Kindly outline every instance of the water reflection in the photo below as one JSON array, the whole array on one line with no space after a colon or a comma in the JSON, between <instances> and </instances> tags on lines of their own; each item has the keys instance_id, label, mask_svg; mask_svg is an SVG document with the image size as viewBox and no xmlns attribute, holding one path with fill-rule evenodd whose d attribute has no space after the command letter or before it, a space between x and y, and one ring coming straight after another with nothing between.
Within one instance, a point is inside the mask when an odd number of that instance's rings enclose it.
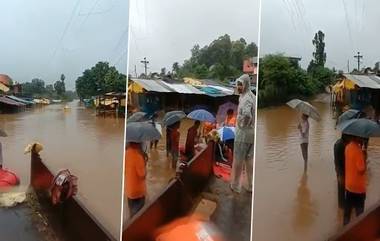
<instances>
[{"instance_id":1,"label":"water reflection","mask_svg":"<svg viewBox=\"0 0 380 241\"><path fill-rule=\"evenodd\" d=\"M297 231L302 231L302 230L311 226L315 220L315 216L317 215L316 208L316 204L312 199L307 180L307 174L308 173L304 172L300 179L299 187L298 188L297 193L297 197L295 201L295 213L294 226Z\"/></svg>"}]
</instances>

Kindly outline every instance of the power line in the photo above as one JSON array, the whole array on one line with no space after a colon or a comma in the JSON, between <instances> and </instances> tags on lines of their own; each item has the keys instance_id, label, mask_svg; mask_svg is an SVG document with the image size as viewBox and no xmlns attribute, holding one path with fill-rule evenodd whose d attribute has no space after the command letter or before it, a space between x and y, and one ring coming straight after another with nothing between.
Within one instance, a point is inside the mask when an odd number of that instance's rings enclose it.
<instances>
[{"instance_id":1,"label":"power line","mask_svg":"<svg viewBox=\"0 0 380 241\"><path fill-rule=\"evenodd\" d=\"M85 23L90 15L92 15L93 12L96 6L97 6L100 1L101 0L95 0L95 1L90 10L85 17L81 25L80 26L80 30Z\"/></svg>"},{"instance_id":2,"label":"power line","mask_svg":"<svg viewBox=\"0 0 380 241\"><path fill-rule=\"evenodd\" d=\"M63 40L68 30L70 25L71 25L73 18L74 20L75 13L77 9L79 6L81 0L77 0L77 1L73 9L70 17L69 20L66 25L59 41L59 43L56 48L54 52L53 53L51 60L49 62L50 64L55 57L58 50L59 46L61 46Z\"/></svg>"}]
</instances>

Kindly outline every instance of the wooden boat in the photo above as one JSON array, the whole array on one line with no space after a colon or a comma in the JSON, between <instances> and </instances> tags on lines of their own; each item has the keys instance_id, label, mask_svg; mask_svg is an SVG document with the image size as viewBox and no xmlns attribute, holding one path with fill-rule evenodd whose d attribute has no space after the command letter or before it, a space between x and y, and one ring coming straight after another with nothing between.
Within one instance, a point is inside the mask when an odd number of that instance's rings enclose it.
<instances>
[{"instance_id":1,"label":"wooden boat","mask_svg":"<svg viewBox=\"0 0 380 241\"><path fill-rule=\"evenodd\" d=\"M38 153L37 153L32 150L31 159L31 185L35 191L38 197L38 200L45 211L48 213L49 221L56 232L61 234L69 240L94 241L116 241L116 240L89 211L78 198L72 197L62 203L54 206L50 195L50 190L54 176L53 174L42 161Z\"/></svg>"},{"instance_id":2,"label":"wooden boat","mask_svg":"<svg viewBox=\"0 0 380 241\"><path fill-rule=\"evenodd\" d=\"M380 201L378 203L358 217L354 219L354 220L335 235L330 238L329 241L373 241L380 240Z\"/></svg>"},{"instance_id":3,"label":"wooden boat","mask_svg":"<svg viewBox=\"0 0 380 241\"><path fill-rule=\"evenodd\" d=\"M154 199L142 209L131 219L124 225L123 236L123 241L154 241L154 232L156 228L177 218L188 214L194 207L200 199L200 195L207 185L212 175L212 171L214 159L214 143L210 142L206 148L192 159L179 177L171 181L166 188L159 193L155 199Z\"/></svg>"}]
</instances>

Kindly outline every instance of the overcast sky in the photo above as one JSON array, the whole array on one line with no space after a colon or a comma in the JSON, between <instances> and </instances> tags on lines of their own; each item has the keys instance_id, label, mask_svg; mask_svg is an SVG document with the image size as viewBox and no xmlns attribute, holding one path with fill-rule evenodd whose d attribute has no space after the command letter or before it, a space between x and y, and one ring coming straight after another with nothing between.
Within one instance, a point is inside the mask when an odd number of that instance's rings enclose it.
<instances>
[{"instance_id":1,"label":"overcast sky","mask_svg":"<svg viewBox=\"0 0 380 241\"><path fill-rule=\"evenodd\" d=\"M379 29L380 19L379 15L380 9L380 2L377 0L262 0L261 40L261 55L269 53L283 52L287 55L299 56L303 58L302 63L305 68L311 60L314 47L311 42L316 31L321 30L325 33L327 60L328 67L336 67L337 69L347 71L347 61L350 60L350 70L357 67L357 63L353 57L359 50L364 57L363 64L365 66L373 67L376 61L380 61Z\"/></svg>"},{"instance_id":2,"label":"overcast sky","mask_svg":"<svg viewBox=\"0 0 380 241\"><path fill-rule=\"evenodd\" d=\"M178 61L181 65L184 60L190 57L190 49L197 43L203 46L209 43L224 34L229 34L233 40L239 39L241 37L245 38L247 42L257 42L258 38L259 8L259 0L194 0L190 1L186 0L130 0L131 15L130 34L130 58L129 60L130 72L134 77L134 67L136 64L137 74L145 72L143 66L140 62L145 56L150 63L148 72L160 72L161 67L165 67L170 71L173 63Z\"/></svg>"},{"instance_id":3,"label":"overcast sky","mask_svg":"<svg viewBox=\"0 0 380 241\"><path fill-rule=\"evenodd\" d=\"M74 89L76 80L86 68L90 68L99 61L107 61L115 65L120 72L126 73L127 65L128 21L128 0L40 0L36 1L18 0L2 0L0 4L2 11L0 25L1 36L0 41L0 73L8 74L14 80L20 82L29 81L33 78L42 78L47 83L53 83L59 79L61 72L66 75L67 89Z\"/></svg>"}]
</instances>

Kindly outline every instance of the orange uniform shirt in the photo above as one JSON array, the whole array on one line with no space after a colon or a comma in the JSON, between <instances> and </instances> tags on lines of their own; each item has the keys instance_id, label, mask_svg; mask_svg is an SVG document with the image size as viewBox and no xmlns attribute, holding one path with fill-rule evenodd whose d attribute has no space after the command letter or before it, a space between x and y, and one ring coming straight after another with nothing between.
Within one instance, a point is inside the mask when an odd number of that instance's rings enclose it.
<instances>
[{"instance_id":1,"label":"orange uniform shirt","mask_svg":"<svg viewBox=\"0 0 380 241\"><path fill-rule=\"evenodd\" d=\"M225 126L229 126L231 127L236 126L236 118L237 117L233 116L230 118L227 116L224 122Z\"/></svg>"},{"instance_id":2,"label":"orange uniform shirt","mask_svg":"<svg viewBox=\"0 0 380 241\"><path fill-rule=\"evenodd\" d=\"M216 125L213 123L209 122L205 122L203 125L203 135L206 136L214 129L216 128Z\"/></svg>"},{"instance_id":3,"label":"orange uniform shirt","mask_svg":"<svg viewBox=\"0 0 380 241\"><path fill-rule=\"evenodd\" d=\"M366 167L364 155L360 146L358 143L352 141L345 147L345 188L349 191L355 193L366 193L366 187L367 183L366 178Z\"/></svg>"},{"instance_id":4,"label":"orange uniform shirt","mask_svg":"<svg viewBox=\"0 0 380 241\"><path fill-rule=\"evenodd\" d=\"M141 152L138 147L129 146L125 153L125 174L124 179L125 177L125 191L127 198L134 199L144 197L146 194L146 186L145 177L146 173L145 166L145 161L143 156Z\"/></svg>"}]
</instances>

